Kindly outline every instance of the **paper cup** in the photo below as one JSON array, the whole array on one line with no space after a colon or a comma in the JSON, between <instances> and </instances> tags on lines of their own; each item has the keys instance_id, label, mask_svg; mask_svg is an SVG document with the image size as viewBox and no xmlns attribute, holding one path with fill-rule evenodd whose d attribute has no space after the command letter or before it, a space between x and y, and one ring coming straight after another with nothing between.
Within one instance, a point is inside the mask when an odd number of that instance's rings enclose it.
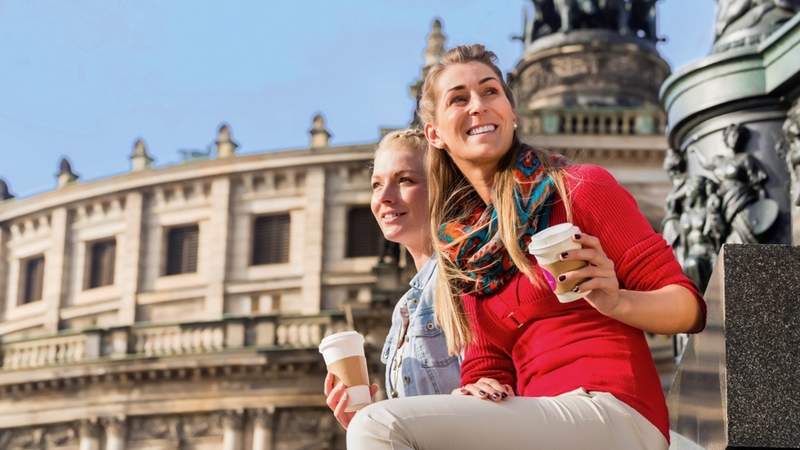
<instances>
[{"instance_id":1,"label":"paper cup","mask_svg":"<svg viewBox=\"0 0 800 450\"><path fill-rule=\"evenodd\" d=\"M342 381L346 388L349 400L346 412L353 412L371 403L371 398L366 360L364 353L364 338L356 331L345 331L325 337L320 343L319 350L322 354L329 372Z\"/></svg>"},{"instance_id":2,"label":"paper cup","mask_svg":"<svg viewBox=\"0 0 800 450\"><path fill-rule=\"evenodd\" d=\"M565 303L571 302L585 297L590 291L576 293L572 291L575 286L584 281L584 279L561 282L557 281L560 274L583 268L588 264L584 261L562 261L559 256L563 252L582 248L581 244L572 240L572 236L580 233L580 228L570 223L563 223L548 228L532 235L528 250L536 259L553 291L560 302Z\"/></svg>"}]
</instances>

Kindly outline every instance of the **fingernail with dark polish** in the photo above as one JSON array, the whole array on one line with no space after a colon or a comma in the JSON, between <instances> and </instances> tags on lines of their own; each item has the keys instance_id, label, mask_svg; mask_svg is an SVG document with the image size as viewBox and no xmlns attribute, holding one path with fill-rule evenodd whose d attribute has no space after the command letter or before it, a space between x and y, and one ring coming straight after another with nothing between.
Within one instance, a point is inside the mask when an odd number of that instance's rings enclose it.
<instances>
[{"instance_id":1,"label":"fingernail with dark polish","mask_svg":"<svg viewBox=\"0 0 800 450\"><path fill-rule=\"evenodd\" d=\"M558 280L562 282L566 280L566 275L563 275L563 274L558 277Z\"/></svg>"},{"instance_id":2,"label":"fingernail with dark polish","mask_svg":"<svg viewBox=\"0 0 800 450\"><path fill-rule=\"evenodd\" d=\"M580 290L580 286L575 286L572 290L574 291L572 292L578 293Z\"/></svg>"},{"instance_id":3,"label":"fingernail with dark polish","mask_svg":"<svg viewBox=\"0 0 800 450\"><path fill-rule=\"evenodd\" d=\"M492 398L496 400L500 398L500 395L496 393L494 394L492 394Z\"/></svg>"},{"instance_id":4,"label":"fingernail with dark polish","mask_svg":"<svg viewBox=\"0 0 800 450\"><path fill-rule=\"evenodd\" d=\"M504 392L503 394L502 392L502 398L507 398L508 396L508 394Z\"/></svg>"},{"instance_id":5,"label":"fingernail with dark polish","mask_svg":"<svg viewBox=\"0 0 800 450\"><path fill-rule=\"evenodd\" d=\"M463 389L460 389L461 394L465 394L464 395L468 394L468 391L467 390L462 388Z\"/></svg>"},{"instance_id":6,"label":"fingernail with dark polish","mask_svg":"<svg viewBox=\"0 0 800 450\"><path fill-rule=\"evenodd\" d=\"M580 240L581 238L581 234L575 234L574 237L575 240Z\"/></svg>"},{"instance_id":7,"label":"fingernail with dark polish","mask_svg":"<svg viewBox=\"0 0 800 450\"><path fill-rule=\"evenodd\" d=\"M486 392L485 392L481 390L479 392L480 396L486 396Z\"/></svg>"},{"instance_id":8,"label":"fingernail with dark polish","mask_svg":"<svg viewBox=\"0 0 800 450\"><path fill-rule=\"evenodd\" d=\"M568 252L564 252L560 254L560 256L562 259L567 257L568 256Z\"/></svg>"}]
</instances>

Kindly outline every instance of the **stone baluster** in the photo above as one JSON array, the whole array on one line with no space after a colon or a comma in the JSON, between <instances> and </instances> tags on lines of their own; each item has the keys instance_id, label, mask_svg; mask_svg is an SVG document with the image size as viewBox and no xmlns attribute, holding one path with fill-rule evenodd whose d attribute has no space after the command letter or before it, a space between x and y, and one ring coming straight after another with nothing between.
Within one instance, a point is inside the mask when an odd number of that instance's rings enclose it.
<instances>
[{"instance_id":1,"label":"stone baluster","mask_svg":"<svg viewBox=\"0 0 800 450\"><path fill-rule=\"evenodd\" d=\"M273 450L273 437L274 415L275 411L274 407L268 407L270 408L261 409L254 411L253 447L251 448L254 450Z\"/></svg>"}]
</instances>

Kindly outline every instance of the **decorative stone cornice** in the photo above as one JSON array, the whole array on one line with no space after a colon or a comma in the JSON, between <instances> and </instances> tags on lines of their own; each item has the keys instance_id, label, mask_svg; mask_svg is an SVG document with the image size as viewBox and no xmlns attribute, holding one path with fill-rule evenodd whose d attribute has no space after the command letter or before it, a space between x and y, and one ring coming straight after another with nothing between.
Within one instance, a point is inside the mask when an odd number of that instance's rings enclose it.
<instances>
[{"instance_id":1,"label":"decorative stone cornice","mask_svg":"<svg viewBox=\"0 0 800 450\"><path fill-rule=\"evenodd\" d=\"M371 160L374 152L374 144L333 147L321 149L300 149L239 156L235 158L202 161L121 175L81 184L81 189L69 189L53 191L5 204L0 212L0 222L40 211L65 205L75 202L126 191L146 188L162 184L194 180L211 177L282 168L317 166Z\"/></svg>"}]
</instances>

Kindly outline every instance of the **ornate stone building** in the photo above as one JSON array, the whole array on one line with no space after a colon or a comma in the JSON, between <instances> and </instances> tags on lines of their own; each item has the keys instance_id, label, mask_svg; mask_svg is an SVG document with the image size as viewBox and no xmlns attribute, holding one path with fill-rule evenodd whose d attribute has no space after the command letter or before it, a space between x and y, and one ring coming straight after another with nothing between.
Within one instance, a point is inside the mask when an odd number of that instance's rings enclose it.
<instances>
[{"instance_id":1,"label":"ornate stone building","mask_svg":"<svg viewBox=\"0 0 800 450\"><path fill-rule=\"evenodd\" d=\"M208 449L243 450L344 448L342 432L325 406L321 391L325 368L316 348L323 335L353 327L366 335L371 374L380 384L383 370L376 356L389 324L391 301L402 288L404 260L385 254L369 209L369 164L374 146L330 146L323 116L313 118L309 147L240 156L228 125L219 127L214 154L167 167L153 167L143 140L133 144L130 173L90 182L80 182L69 163L62 160L56 190L27 198L14 198L5 182L0 187L0 449L120 450L169 449ZM537 2L537 15L527 26L524 55L509 77L518 99L523 136L534 144L564 152L575 160L599 163L609 168L634 194L653 225L659 229L670 181L661 166L666 150L664 114L657 101L658 87L670 70L657 53L650 9L623 17L613 11L559 11L559 17L543 14L553 2ZM422 75L444 52L445 38L438 20L430 33ZM669 338L654 336L650 339L657 360L668 365L672 358Z\"/></svg>"}]
</instances>

